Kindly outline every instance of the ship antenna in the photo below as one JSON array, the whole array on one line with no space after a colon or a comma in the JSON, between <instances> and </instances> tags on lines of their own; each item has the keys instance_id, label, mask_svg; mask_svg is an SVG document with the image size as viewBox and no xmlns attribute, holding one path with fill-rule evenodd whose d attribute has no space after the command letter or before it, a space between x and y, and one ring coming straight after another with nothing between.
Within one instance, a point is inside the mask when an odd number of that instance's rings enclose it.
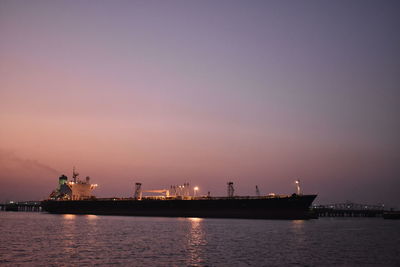
<instances>
[{"instance_id":1,"label":"ship antenna","mask_svg":"<svg viewBox=\"0 0 400 267\"><path fill-rule=\"evenodd\" d=\"M260 196L260 192L258 186L258 185L256 185L256 196L259 197Z\"/></svg>"},{"instance_id":2,"label":"ship antenna","mask_svg":"<svg viewBox=\"0 0 400 267\"><path fill-rule=\"evenodd\" d=\"M228 193L228 197L231 198L234 196L234 191L233 182L229 182L227 183L228 187L228 191L227 189Z\"/></svg>"},{"instance_id":3,"label":"ship antenna","mask_svg":"<svg viewBox=\"0 0 400 267\"><path fill-rule=\"evenodd\" d=\"M80 174L75 171L75 165L73 168L73 182L76 183L77 182L77 178L79 175Z\"/></svg>"}]
</instances>

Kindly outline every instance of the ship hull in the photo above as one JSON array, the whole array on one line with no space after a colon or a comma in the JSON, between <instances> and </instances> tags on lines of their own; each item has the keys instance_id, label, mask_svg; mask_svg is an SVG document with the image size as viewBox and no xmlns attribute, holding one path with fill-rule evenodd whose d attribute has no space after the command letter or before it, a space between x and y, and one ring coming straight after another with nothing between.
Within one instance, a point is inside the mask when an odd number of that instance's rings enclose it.
<instances>
[{"instance_id":1,"label":"ship hull","mask_svg":"<svg viewBox=\"0 0 400 267\"><path fill-rule=\"evenodd\" d=\"M312 218L309 208L316 196L317 195L294 195L294 196L270 198L230 198L220 199L208 198L192 200L153 200L147 199L143 200L127 199L103 199L81 200L46 200L42 202L42 209L50 213L65 214L83 214L106 215L137 216L178 217L224 218L274 219L308 219Z\"/></svg>"}]
</instances>

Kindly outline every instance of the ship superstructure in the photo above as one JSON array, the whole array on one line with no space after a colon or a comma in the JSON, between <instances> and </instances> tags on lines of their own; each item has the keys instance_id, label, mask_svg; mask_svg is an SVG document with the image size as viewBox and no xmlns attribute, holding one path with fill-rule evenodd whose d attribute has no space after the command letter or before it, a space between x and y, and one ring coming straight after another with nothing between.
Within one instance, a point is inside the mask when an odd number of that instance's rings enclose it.
<instances>
[{"instance_id":1,"label":"ship superstructure","mask_svg":"<svg viewBox=\"0 0 400 267\"><path fill-rule=\"evenodd\" d=\"M72 181L68 181L68 177L63 174L59 177L59 181L58 188L51 193L50 199L55 200L85 200L93 198L92 190L96 188L98 184L90 184L90 177L86 175L85 181L79 180L79 173L76 172L74 167L73 172L73 177Z\"/></svg>"}]
</instances>

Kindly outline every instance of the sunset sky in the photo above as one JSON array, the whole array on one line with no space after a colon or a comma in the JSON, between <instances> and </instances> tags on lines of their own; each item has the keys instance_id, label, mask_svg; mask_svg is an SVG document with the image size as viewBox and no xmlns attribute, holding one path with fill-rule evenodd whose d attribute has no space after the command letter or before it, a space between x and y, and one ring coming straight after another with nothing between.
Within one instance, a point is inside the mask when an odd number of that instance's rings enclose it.
<instances>
[{"instance_id":1,"label":"sunset sky","mask_svg":"<svg viewBox=\"0 0 400 267\"><path fill-rule=\"evenodd\" d=\"M143 189L159 189L186 182L199 186L201 194L226 195L226 182L233 180L237 195L255 195L255 184L264 195L272 192L286 194L295 192L294 179L300 178L304 193L318 193L317 203L343 202L347 200L359 203L383 203L400 209L400 1L252 1L218 0L206 1L32 1L0 0L0 201L45 199L56 186L58 177L63 173L70 177L74 165L83 178L88 174L99 186L95 193L98 197L133 196L135 182L143 182Z\"/></svg>"}]
</instances>

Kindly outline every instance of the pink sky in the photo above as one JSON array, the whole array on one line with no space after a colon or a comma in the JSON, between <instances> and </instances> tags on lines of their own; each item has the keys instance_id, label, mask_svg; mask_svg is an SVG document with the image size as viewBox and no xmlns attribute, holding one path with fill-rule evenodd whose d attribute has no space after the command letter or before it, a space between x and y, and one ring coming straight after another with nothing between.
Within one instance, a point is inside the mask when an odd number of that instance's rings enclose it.
<instances>
[{"instance_id":1,"label":"pink sky","mask_svg":"<svg viewBox=\"0 0 400 267\"><path fill-rule=\"evenodd\" d=\"M398 2L358 2L340 3L252 1L205 1L196 2L166 1L71 2L67 1L0 1L0 201L43 199L55 188L58 176L64 173L70 177L74 165L83 176L89 175L99 186L97 196L129 196L133 194L134 182L142 182L145 188L156 189L186 182L199 186L201 194L226 195L226 182L233 180L238 194L255 194L255 185L259 186L262 193L292 193L295 189L293 182L297 177L301 179L305 193L319 193L318 203L351 201L365 203L384 203L400 207L399 189L399 89L399 35Z\"/></svg>"}]
</instances>

